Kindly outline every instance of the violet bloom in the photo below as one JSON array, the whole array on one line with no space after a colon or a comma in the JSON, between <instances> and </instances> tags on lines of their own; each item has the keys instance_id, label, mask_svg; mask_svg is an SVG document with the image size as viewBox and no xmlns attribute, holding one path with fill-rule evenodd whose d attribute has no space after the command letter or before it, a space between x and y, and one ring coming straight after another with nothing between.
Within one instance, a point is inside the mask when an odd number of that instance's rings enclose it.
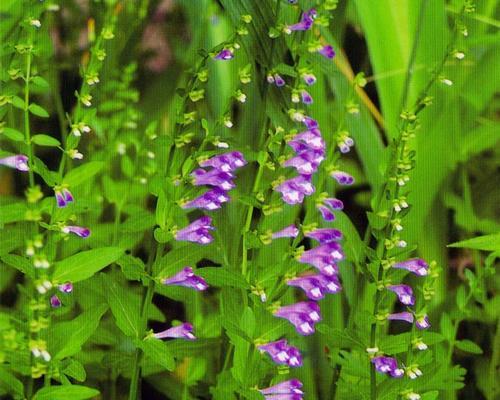
<instances>
[{"instance_id":1,"label":"violet bloom","mask_svg":"<svg viewBox=\"0 0 500 400\"><path fill-rule=\"evenodd\" d=\"M428 273L429 266L423 259L417 258L407 260L396 263L391 267L399 269L404 269L408 271L413 273L418 276L426 276Z\"/></svg>"},{"instance_id":2,"label":"violet bloom","mask_svg":"<svg viewBox=\"0 0 500 400\"><path fill-rule=\"evenodd\" d=\"M4 165L8 167L16 169L20 171L25 172L29 170L28 159L28 157L24 155L20 154L19 155L15 155L6 157L0 159L0 165Z\"/></svg>"},{"instance_id":3,"label":"violet bloom","mask_svg":"<svg viewBox=\"0 0 500 400\"><path fill-rule=\"evenodd\" d=\"M408 312L402 312L398 313L395 313L391 314L386 318L389 320L395 320L404 321L409 323L413 323L414 318L412 313Z\"/></svg>"},{"instance_id":4,"label":"violet bloom","mask_svg":"<svg viewBox=\"0 0 500 400\"><path fill-rule=\"evenodd\" d=\"M259 392L264 395L266 400L291 400L302 399L303 392L301 389L303 385L299 380L295 379L284 381L268 388L260 389ZM288 395L287 397L279 396L281 395Z\"/></svg>"},{"instance_id":5,"label":"violet bloom","mask_svg":"<svg viewBox=\"0 0 500 400\"><path fill-rule=\"evenodd\" d=\"M71 193L67 188L58 188L56 189L55 190L55 194L57 205L60 208L66 207L67 204L74 201L73 195Z\"/></svg>"},{"instance_id":6,"label":"violet bloom","mask_svg":"<svg viewBox=\"0 0 500 400\"><path fill-rule=\"evenodd\" d=\"M342 210L344 206L342 201L334 198L328 198L323 200L319 203L316 206L318 210L321 214L324 220L329 222L335 220L335 216L334 211L338 210Z\"/></svg>"},{"instance_id":7,"label":"violet bloom","mask_svg":"<svg viewBox=\"0 0 500 400\"><path fill-rule=\"evenodd\" d=\"M229 195L223 190L217 187L215 187L196 198L181 205L181 208L185 209L196 208L208 210L213 210L221 208L222 204L230 200Z\"/></svg>"},{"instance_id":8,"label":"violet bloom","mask_svg":"<svg viewBox=\"0 0 500 400\"><path fill-rule=\"evenodd\" d=\"M330 176L336 180L338 184L343 185L352 185L354 182L354 178L349 174L345 172L336 170L330 173Z\"/></svg>"},{"instance_id":9,"label":"violet bloom","mask_svg":"<svg viewBox=\"0 0 500 400\"><path fill-rule=\"evenodd\" d=\"M187 241L205 245L210 243L213 241L213 237L210 234L210 230L214 230L215 228L211 226L212 219L208 216L203 216L190 224L184 228L176 232L174 236L176 240L181 241Z\"/></svg>"},{"instance_id":10,"label":"violet bloom","mask_svg":"<svg viewBox=\"0 0 500 400\"><path fill-rule=\"evenodd\" d=\"M310 175L315 172L316 172L319 165L324 159L324 150L311 150L309 151L305 151L285 161L283 164L284 167L292 167L296 168L297 172L302 175Z\"/></svg>"},{"instance_id":11,"label":"violet bloom","mask_svg":"<svg viewBox=\"0 0 500 400\"><path fill-rule=\"evenodd\" d=\"M311 301L306 302L301 302L287 306L283 306L276 311L274 315L278 317L286 319L295 326L298 333L302 335L309 335L315 333L314 324L321 320L320 311L318 304Z\"/></svg>"},{"instance_id":12,"label":"violet bloom","mask_svg":"<svg viewBox=\"0 0 500 400\"><path fill-rule=\"evenodd\" d=\"M298 287L302 289L306 294L309 299L314 300L318 300L324 298L325 293L336 293L341 290L341 286L338 277L335 275L331 276L321 275L312 275L295 278L287 281L287 285Z\"/></svg>"},{"instance_id":13,"label":"violet bloom","mask_svg":"<svg viewBox=\"0 0 500 400\"><path fill-rule=\"evenodd\" d=\"M312 85L316 82L317 79L316 78L312 73L305 73L301 74L301 77L307 85L311 86Z\"/></svg>"},{"instance_id":14,"label":"violet bloom","mask_svg":"<svg viewBox=\"0 0 500 400\"><path fill-rule=\"evenodd\" d=\"M229 49L222 49L214 58L214 59L219 60L229 60L233 58L234 56L233 52Z\"/></svg>"},{"instance_id":15,"label":"violet bloom","mask_svg":"<svg viewBox=\"0 0 500 400\"><path fill-rule=\"evenodd\" d=\"M318 53L329 59L333 59L336 53L331 45L325 45L318 50Z\"/></svg>"},{"instance_id":16,"label":"violet bloom","mask_svg":"<svg viewBox=\"0 0 500 400\"><path fill-rule=\"evenodd\" d=\"M277 87L281 87L285 85L286 83L285 81L279 74L275 73L273 77L272 75L271 78L273 78L271 83L274 82Z\"/></svg>"},{"instance_id":17,"label":"violet bloom","mask_svg":"<svg viewBox=\"0 0 500 400\"><path fill-rule=\"evenodd\" d=\"M298 367L302 366L302 358L298 348L288 345L286 339L282 339L274 342L270 342L266 344L258 346L258 349L263 352L267 352L275 363L281 365L287 365L291 367Z\"/></svg>"},{"instance_id":18,"label":"violet bloom","mask_svg":"<svg viewBox=\"0 0 500 400\"><path fill-rule=\"evenodd\" d=\"M57 295L53 295L52 297L51 295L50 301L51 307L56 308L62 307L61 306L62 304L60 300Z\"/></svg>"},{"instance_id":19,"label":"violet bloom","mask_svg":"<svg viewBox=\"0 0 500 400\"><path fill-rule=\"evenodd\" d=\"M181 338L189 340L194 340L197 338L192 334L193 326L189 323L185 322L180 325L173 327L161 332L154 333L154 337L158 339L169 338Z\"/></svg>"},{"instance_id":20,"label":"violet bloom","mask_svg":"<svg viewBox=\"0 0 500 400\"><path fill-rule=\"evenodd\" d=\"M223 190L227 191L235 187L235 185L233 182L234 175L228 172L220 171L216 169L212 169L208 171L200 168L193 171L191 175L194 179L193 185L197 186L204 185L213 186L217 187Z\"/></svg>"},{"instance_id":21,"label":"violet bloom","mask_svg":"<svg viewBox=\"0 0 500 400\"><path fill-rule=\"evenodd\" d=\"M90 230L88 228L77 226L65 226L60 229L64 233L72 233L78 236L83 238L87 238L90 234Z\"/></svg>"},{"instance_id":22,"label":"violet bloom","mask_svg":"<svg viewBox=\"0 0 500 400\"><path fill-rule=\"evenodd\" d=\"M312 27L313 23L313 21L309 19L304 19L299 22L291 25L286 26L286 33L290 33L293 31L304 31L308 30Z\"/></svg>"},{"instance_id":23,"label":"violet bloom","mask_svg":"<svg viewBox=\"0 0 500 400\"><path fill-rule=\"evenodd\" d=\"M312 231L305 233L305 237L311 238L317 241L321 244L328 243L334 241L338 241L342 239L343 235L341 231L336 229L330 228L319 228Z\"/></svg>"},{"instance_id":24,"label":"violet bloom","mask_svg":"<svg viewBox=\"0 0 500 400\"><path fill-rule=\"evenodd\" d=\"M340 261L344 259L344 254L342 248L340 244L335 242L328 242L311 249L303 252L300 257L299 261L304 263L308 263L318 257L330 257L336 261Z\"/></svg>"},{"instance_id":25,"label":"violet bloom","mask_svg":"<svg viewBox=\"0 0 500 400\"><path fill-rule=\"evenodd\" d=\"M398 367L397 361L395 358L384 356L378 356L371 359L371 361L374 365L376 370L381 373L389 374L393 377L398 378L404 376L404 370L399 368Z\"/></svg>"},{"instance_id":26,"label":"violet bloom","mask_svg":"<svg viewBox=\"0 0 500 400\"><path fill-rule=\"evenodd\" d=\"M237 151L230 152L214 156L206 160L199 162L200 167L212 167L220 171L231 172L236 169L242 167L247 164L242 153Z\"/></svg>"},{"instance_id":27,"label":"violet bloom","mask_svg":"<svg viewBox=\"0 0 500 400\"><path fill-rule=\"evenodd\" d=\"M65 282L65 283L58 285L58 290L63 293L71 293L73 290L73 284L70 282Z\"/></svg>"},{"instance_id":28,"label":"violet bloom","mask_svg":"<svg viewBox=\"0 0 500 400\"><path fill-rule=\"evenodd\" d=\"M271 237L272 239L283 238L296 238L299 232L298 228L293 224L286 227L279 231L272 233Z\"/></svg>"},{"instance_id":29,"label":"violet bloom","mask_svg":"<svg viewBox=\"0 0 500 400\"><path fill-rule=\"evenodd\" d=\"M300 91L302 102L303 103L308 105L313 103L313 99L311 95L304 89L303 89Z\"/></svg>"},{"instance_id":30,"label":"violet bloom","mask_svg":"<svg viewBox=\"0 0 500 400\"><path fill-rule=\"evenodd\" d=\"M282 198L284 202L291 205L301 203L306 195L308 196L314 193L315 189L311 182L311 175L300 175L285 181L273 189L281 193L282 193Z\"/></svg>"},{"instance_id":31,"label":"violet bloom","mask_svg":"<svg viewBox=\"0 0 500 400\"><path fill-rule=\"evenodd\" d=\"M185 267L179 272L173 276L169 278L165 278L161 280L161 283L165 285L173 285L182 286L194 289L198 291L203 291L207 289L208 285L204 279L200 277L195 275L191 267Z\"/></svg>"},{"instance_id":32,"label":"violet bloom","mask_svg":"<svg viewBox=\"0 0 500 400\"><path fill-rule=\"evenodd\" d=\"M428 316L425 314L421 316L416 318L416 322L415 323L417 328L421 330L428 329L431 325Z\"/></svg>"},{"instance_id":33,"label":"violet bloom","mask_svg":"<svg viewBox=\"0 0 500 400\"><path fill-rule=\"evenodd\" d=\"M306 115L302 121L308 129L312 129L320 127L317 121L307 116Z\"/></svg>"},{"instance_id":34,"label":"violet bloom","mask_svg":"<svg viewBox=\"0 0 500 400\"><path fill-rule=\"evenodd\" d=\"M321 135L320 131L316 128L312 128L312 129L296 134L291 140L286 143L297 152L303 151L308 149L321 150L325 150L326 145L324 140ZM301 148L301 145L306 146Z\"/></svg>"},{"instance_id":35,"label":"violet bloom","mask_svg":"<svg viewBox=\"0 0 500 400\"><path fill-rule=\"evenodd\" d=\"M402 304L411 306L414 305L415 301L412 288L409 286L404 284L401 284L397 285L393 285L387 286L387 289L393 292L397 295L399 300Z\"/></svg>"}]
</instances>

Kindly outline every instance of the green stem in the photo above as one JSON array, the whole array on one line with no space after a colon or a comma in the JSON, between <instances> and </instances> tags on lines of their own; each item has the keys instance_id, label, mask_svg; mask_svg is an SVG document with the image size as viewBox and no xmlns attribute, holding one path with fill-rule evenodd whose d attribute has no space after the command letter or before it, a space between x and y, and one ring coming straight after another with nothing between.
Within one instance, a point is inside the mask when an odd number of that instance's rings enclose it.
<instances>
[{"instance_id":1,"label":"green stem","mask_svg":"<svg viewBox=\"0 0 500 400\"><path fill-rule=\"evenodd\" d=\"M30 88L31 70L32 56L32 52L30 49L27 54L26 71L24 91L24 117L25 139L26 145L28 146L29 182L30 188L33 188L35 186L34 175L33 166L34 168L34 161L33 159L34 155L33 146L31 142L30 122L29 115L29 108Z\"/></svg>"},{"instance_id":2,"label":"green stem","mask_svg":"<svg viewBox=\"0 0 500 400\"><path fill-rule=\"evenodd\" d=\"M150 305L154 294L155 284L154 279L150 279L147 288L143 294L143 298L141 310L141 318L138 330L141 336L137 339L142 341L142 337L146 332ZM133 369L129 391L129 400L135 400L140 399L139 389L141 372L140 364L142 359L142 352L140 348L136 348ZM155 249L151 252L146 268L146 274L150 276L152 272L152 266L163 255L163 246L159 246L155 240L154 245Z\"/></svg>"}]
</instances>

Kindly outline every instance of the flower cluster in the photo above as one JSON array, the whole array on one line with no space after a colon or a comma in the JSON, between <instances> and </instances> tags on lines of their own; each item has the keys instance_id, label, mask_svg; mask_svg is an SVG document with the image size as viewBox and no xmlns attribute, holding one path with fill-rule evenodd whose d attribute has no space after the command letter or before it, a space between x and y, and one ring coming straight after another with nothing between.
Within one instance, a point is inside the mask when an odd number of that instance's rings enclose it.
<instances>
[{"instance_id":1,"label":"flower cluster","mask_svg":"<svg viewBox=\"0 0 500 400\"><path fill-rule=\"evenodd\" d=\"M302 400L304 392L301 389L303 385L299 380L295 379L284 381L273 386L264 389L260 389L259 392L264 395L265 400Z\"/></svg>"}]
</instances>

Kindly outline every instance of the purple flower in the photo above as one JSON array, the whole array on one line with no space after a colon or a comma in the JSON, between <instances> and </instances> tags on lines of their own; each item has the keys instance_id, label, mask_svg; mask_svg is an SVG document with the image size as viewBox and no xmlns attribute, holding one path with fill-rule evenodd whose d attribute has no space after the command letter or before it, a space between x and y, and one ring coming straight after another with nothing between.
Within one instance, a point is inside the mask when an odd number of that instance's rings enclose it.
<instances>
[{"instance_id":1,"label":"purple flower","mask_svg":"<svg viewBox=\"0 0 500 400\"><path fill-rule=\"evenodd\" d=\"M412 313L408 312L403 312L399 313L395 313L391 314L386 318L389 320L394 320L405 321L409 323L413 323L414 318Z\"/></svg>"},{"instance_id":2,"label":"purple flower","mask_svg":"<svg viewBox=\"0 0 500 400\"><path fill-rule=\"evenodd\" d=\"M312 129L320 127L316 120L313 119L307 116L306 115L302 121L308 129Z\"/></svg>"},{"instance_id":3,"label":"purple flower","mask_svg":"<svg viewBox=\"0 0 500 400\"><path fill-rule=\"evenodd\" d=\"M268 399L274 400L277 397L268 397L268 395L281 395L279 394L291 395L296 394L301 395L304 393L301 389L303 385L299 380L295 379L291 379L277 384L268 388L258 390ZM293 399L293 396L288 398ZM287 399L286 397L282 399Z\"/></svg>"},{"instance_id":4,"label":"purple flower","mask_svg":"<svg viewBox=\"0 0 500 400\"><path fill-rule=\"evenodd\" d=\"M20 171L25 172L29 170L28 159L28 157L24 155L20 154L19 155L15 155L6 157L0 159L0 165L4 165L8 167L16 169Z\"/></svg>"},{"instance_id":5,"label":"purple flower","mask_svg":"<svg viewBox=\"0 0 500 400\"><path fill-rule=\"evenodd\" d=\"M288 345L286 339L282 339L274 342L270 342L266 344L258 346L258 349L269 354L275 363L281 365L287 365L291 367L300 367L302 364L302 358L298 348Z\"/></svg>"},{"instance_id":6,"label":"purple flower","mask_svg":"<svg viewBox=\"0 0 500 400\"><path fill-rule=\"evenodd\" d=\"M210 234L210 230L214 230L215 228L211 226L212 219L208 216L203 216L190 224L184 228L176 232L174 236L176 240L181 241L187 241L205 245L210 243L213 241L213 237Z\"/></svg>"},{"instance_id":7,"label":"purple flower","mask_svg":"<svg viewBox=\"0 0 500 400\"><path fill-rule=\"evenodd\" d=\"M284 202L291 205L295 204L302 203L305 195L310 195L314 193L315 189L311 182L311 175L300 175L283 182L273 189L281 193L282 193L282 198Z\"/></svg>"},{"instance_id":8,"label":"purple flower","mask_svg":"<svg viewBox=\"0 0 500 400\"><path fill-rule=\"evenodd\" d=\"M330 257L336 261L340 261L344 259L344 254L342 248L340 244L335 242L328 242L311 249L303 252L300 257L298 261L305 263L311 263L309 262L319 257Z\"/></svg>"},{"instance_id":9,"label":"purple flower","mask_svg":"<svg viewBox=\"0 0 500 400\"><path fill-rule=\"evenodd\" d=\"M399 300L402 304L411 306L415 304L415 300L412 289L410 286L404 284L400 284L398 285L393 285L387 286L387 289L393 292L397 295Z\"/></svg>"},{"instance_id":10,"label":"purple flower","mask_svg":"<svg viewBox=\"0 0 500 400\"><path fill-rule=\"evenodd\" d=\"M324 159L324 150L308 150L310 151L305 151L285 161L283 164L284 167L295 167L298 173L304 175L309 175L317 171L318 166Z\"/></svg>"},{"instance_id":11,"label":"purple flower","mask_svg":"<svg viewBox=\"0 0 500 400\"><path fill-rule=\"evenodd\" d=\"M297 134L289 141L287 143L294 151L299 152L310 149L319 150L325 150L325 142L321 135L320 131L316 127L311 129Z\"/></svg>"},{"instance_id":12,"label":"purple flower","mask_svg":"<svg viewBox=\"0 0 500 400\"><path fill-rule=\"evenodd\" d=\"M57 295L53 295L52 297L51 295L50 301L51 307L56 308L62 307L61 306L62 304L60 300Z\"/></svg>"},{"instance_id":13,"label":"purple flower","mask_svg":"<svg viewBox=\"0 0 500 400\"><path fill-rule=\"evenodd\" d=\"M167 338L181 338L189 340L194 340L197 338L192 334L193 326L189 323L185 322L180 325L173 327L161 332L154 333L154 337L158 339Z\"/></svg>"},{"instance_id":14,"label":"purple flower","mask_svg":"<svg viewBox=\"0 0 500 400\"><path fill-rule=\"evenodd\" d=\"M336 293L341 290L341 286L338 278L336 275L328 276L320 274L321 275L311 275L300 277L287 281L287 285L298 287L302 289L306 294L309 299L314 300L318 300L323 298L326 293Z\"/></svg>"},{"instance_id":15,"label":"purple flower","mask_svg":"<svg viewBox=\"0 0 500 400\"><path fill-rule=\"evenodd\" d=\"M193 185L197 186L204 185L213 186L217 187L225 191L227 191L235 187L235 186L232 180L235 177L231 173L217 170L218 169L212 169L208 171L200 168L193 171L191 175L194 179Z\"/></svg>"},{"instance_id":16,"label":"purple flower","mask_svg":"<svg viewBox=\"0 0 500 400\"><path fill-rule=\"evenodd\" d=\"M74 201L73 195L71 193L67 188L56 188L55 190L55 194L57 205L60 208L66 207L67 204Z\"/></svg>"},{"instance_id":17,"label":"purple flower","mask_svg":"<svg viewBox=\"0 0 500 400\"><path fill-rule=\"evenodd\" d=\"M274 74L274 83L275 83L277 87L281 87L285 85L286 83L284 79L278 74Z\"/></svg>"},{"instance_id":18,"label":"purple flower","mask_svg":"<svg viewBox=\"0 0 500 400\"><path fill-rule=\"evenodd\" d=\"M354 183L354 179L351 175L347 173L342 171L335 170L330 173L330 176L334 178L340 185L351 185Z\"/></svg>"},{"instance_id":19,"label":"purple flower","mask_svg":"<svg viewBox=\"0 0 500 400\"><path fill-rule=\"evenodd\" d=\"M398 368L397 360L395 358L384 356L378 356L371 359L371 362L375 365L375 369L380 373L389 374L393 377L397 378L402 377L404 373L403 369Z\"/></svg>"},{"instance_id":20,"label":"purple flower","mask_svg":"<svg viewBox=\"0 0 500 400\"><path fill-rule=\"evenodd\" d=\"M305 73L301 74L301 77L307 85L311 86L312 85L316 82L317 79L316 78L312 73Z\"/></svg>"},{"instance_id":21,"label":"purple flower","mask_svg":"<svg viewBox=\"0 0 500 400\"><path fill-rule=\"evenodd\" d=\"M88 228L76 226L66 226L62 227L61 231L65 233L73 233L80 237L85 238L86 238L90 235L90 231Z\"/></svg>"},{"instance_id":22,"label":"purple flower","mask_svg":"<svg viewBox=\"0 0 500 400\"><path fill-rule=\"evenodd\" d=\"M214 156L206 160L199 162L200 167L212 167L220 171L227 172L231 172L236 169L242 167L247 164L246 160L244 158L242 153L238 151L230 152Z\"/></svg>"},{"instance_id":23,"label":"purple flower","mask_svg":"<svg viewBox=\"0 0 500 400\"><path fill-rule=\"evenodd\" d=\"M421 330L427 329L431 326L428 316L425 314L416 318L416 327Z\"/></svg>"},{"instance_id":24,"label":"purple flower","mask_svg":"<svg viewBox=\"0 0 500 400\"><path fill-rule=\"evenodd\" d=\"M301 302L287 306L280 307L275 313L275 316L289 320L289 322L293 324L298 332L303 335L309 335L314 333L314 324L321 320L320 311L318 304L311 301Z\"/></svg>"},{"instance_id":25,"label":"purple flower","mask_svg":"<svg viewBox=\"0 0 500 400\"><path fill-rule=\"evenodd\" d=\"M418 276L426 276L428 273L429 265L422 259L418 258L415 258L399 262L394 264L392 268L403 269L413 273Z\"/></svg>"},{"instance_id":26,"label":"purple flower","mask_svg":"<svg viewBox=\"0 0 500 400\"><path fill-rule=\"evenodd\" d=\"M300 92L302 101L304 104L311 104L313 103L313 99L311 95L304 89L303 88Z\"/></svg>"},{"instance_id":27,"label":"purple flower","mask_svg":"<svg viewBox=\"0 0 500 400\"><path fill-rule=\"evenodd\" d=\"M60 292L67 293L71 293L73 290L73 284L70 282L65 282L64 284L58 285L58 288Z\"/></svg>"},{"instance_id":28,"label":"purple flower","mask_svg":"<svg viewBox=\"0 0 500 400\"><path fill-rule=\"evenodd\" d=\"M335 218L334 211L338 210L342 210L344 206L342 201L334 198L326 198L316 205L317 208L325 221L333 221Z\"/></svg>"},{"instance_id":29,"label":"purple flower","mask_svg":"<svg viewBox=\"0 0 500 400\"><path fill-rule=\"evenodd\" d=\"M329 59L333 59L335 55L335 52L332 46L330 45L326 45L322 47L317 51L320 53L320 54Z\"/></svg>"},{"instance_id":30,"label":"purple flower","mask_svg":"<svg viewBox=\"0 0 500 400\"><path fill-rule=\"evenodd\" d=\"M304 31L308 30L312 27L313 23L313 21L309 19L304 20L304 19L296 24L288 25L286 28L287 33L291 33L293 31Z\"/></svg>"},{"instance_id":31,"label":"purple flower","mask_svg":"<svg viewBox=\"0 0 500 400\"><path fill-rule=\"evenodd\" d=\"M234 56L233 52L229 49L222 49L214 58L214 59L219 60L229 60L233 58Z\"/></svg>"},{"instance_id":32,"label":"purple flower","mask_svg":"<svg viewBox=\"0 0 500 400\"><path fill-rule=\"evenodd\" d=\"M196 198L181 205L182 209L196 208L208 210L213 210L221 208L222 204L230 200L229 195L223 190L217 187L215 187Z\"/></svg>"},{"instance_id":33,"label":"purple flower","mask_svg":"<svg viewBox=\"0 0 500 400\"><path fill-rule=\"evenodd\" d=\"M341 231L331 228L320 228L306 233L305 234L306 237L311 238L317 241L322 244L331 242L341 240L343 236Z\"/></svg>"},{"instance_id":34,"label":"purple flower","mask_svg":"<svg viewBox=\"0 0 500 400\"><path fill-rule=\"evenodd\" d=\"M283 238L294 238L298 235L299 231L297 227L293 224L286 227L279 231L272 233L271 239Z\"/></svg>"},{"instance_id":35,"label":"purple flower","mask_svg":"<svg viewBox=\"0 0 500 400\"><path fill-rule=\"evenodd\" d=\"M192 288L199 291L203 291L207 289L208 285L204 279L200 277L195 275L191 267L185 267L179 272L173 276L169 278L165 278L161 280L161 283L165 285L174 285L187 287Z\"/></svg>"}]
</instances>

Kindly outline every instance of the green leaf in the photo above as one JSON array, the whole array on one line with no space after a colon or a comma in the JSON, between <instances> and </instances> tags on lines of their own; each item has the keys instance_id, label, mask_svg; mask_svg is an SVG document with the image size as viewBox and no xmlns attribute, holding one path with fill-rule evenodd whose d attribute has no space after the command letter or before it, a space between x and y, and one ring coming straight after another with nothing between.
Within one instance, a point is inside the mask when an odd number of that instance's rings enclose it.
<instances>
[{"instance_id":1,"label":"green leaf","mask_svg":"<svg viewBox=\"0 0 500 400\"><path fill-rule=\"evenodd\" d=\"M213 286L224 287L231 287L245 289L249 288L248 282L244 279L242 275L234 272L226 268L222 267L205 267L197 270L196 274L202 277L207 281L209 285Z\"/></svg>"},{"instance_id":2,"label":"green leaf","mask_svg":"<svg viewBox=\"0 0 500 400\"><path fill-rule=\"evenodd\" d=\"M13 96L11 105L12 104L15 107L19 109L24 110L25 104L24 105L24 100L22 99L18 96Z\"/></svg>"},{"instance_id":3,"label":"green leaf","mask_svg":"<svg viewBox=\"0 0 500 400\"><path fill-rule=\"evenodd\" d=\"M158 263L154 267L154 271L160 271L154 276L163 277L169 276L181 269L183 267L195 264L203 258L208 256L211 252L211 250L205 246L183 246L171 251L161 258Z\"/></svg>"},{"instance_id":4,"label":"green leaf","mask_svg":"<svg viewBox=\"0 0 500 400\"><path fill-rule=\"evenodd\" d=\"M158 339L153 337L143 340L136 340L135 342L137 346L141 348L146 356L156 363L160 365L169 371L175 370L175 361L173 356L170 350L165 343Z\"/></svg>"},{"instance_id":5,"label":"green leaf","mask_svg":"<svg viewBox=\"0 0 500 400\"><path fill-rule=\"evenodd\" d=\"M55 354L54 358L57 360L61 360L79 352L84 344L95 331L97 329L100 320L108 308L106 304L102 304L85 312L80 315L72 321L64 322L57 324L54 329L53 335L61 337L61 341L58 345L59 349Z\"/></svg>"},{"instance_id":6,"label":"green leaf","mask_svg":"<svg viewBox=\"0 0 500 400\"><path fill-rule=\"evenodd\" d=\"M500 251L500 232L495 234L487 235L474 238L458 242L448 245L448 247L453 247L474 249L486 251Z\"/></svg>"},{"instance_id":7,"label":"green leaf","mask_svg":"<svg viewBox=\"0 0 500 400\"><path fill-rule=\"evenodd\" d=\"M74 359L70 359L70 360L67 366L62 369L62 372L66 375L80 382L84 382L86 379L86 372L84 366L78 361Z\"/></svg>"},{"instance_id":8,"label":"green leaf","mask_svg":"<svg viewBox=\"0 0 500 400\"><path fill-rule=\"evenodd\" d=\"M43 161L38 158L39 157L34 157L34 169L37 174L43 179L48 186L55 186L56 183L58 179L58 177L56 173L52 171L50 171Z\"/></svg>"},{"instance_id":9,"label":"green leaf","mask_svg":"<svg viewBox=\"0 0 500 400\"><path fill-rule=\"evenodd\" d=\"M0 223L1 225L13 222L21 221L25 219L27 208L25 204L20 202L3 206L0 206Z\"/></svg>"},{"instance_id":10,"label":"green leaf","mask_svg":"<svg viewBox=\"0 0 500 400\"><path fill-rule=\"evenodd\" d=\"M125 335L138 338L139 333L140 303L136 301L136 298L131 295L131 293L118 283L106 275L102 274L107 291L106 293L108 303L115 318L117 326Z\"/></svg>"},{"instance_id":11,"label":"green leaf","mask_svg":"<svg viewBox=\"0 0 500 400\"><path fill-rule=\"evenodd\" d=\"M477 344L470 340L466 339L462 340L460 340L455 342L455 346L459 349L466 352L476 354L481 354L484 352L483 351Z\"/></svg>"},{"instance_id":12,"label":"green leaf","mask_svg":"<svg viewBox=\"0 0 500 400\"><path fill-rule=\"evenodd\" d=\"M56 139L48 135L42 134L37 134L32 137L31 140L34 143L41 146L52 147L56 147L60 146L61 143Z\"/></svg>"},{"instance_id":13,"label":"green leaf","mask_svg":"<svg viewBox=\"0 0 500 400\"><path fill-rule=\"evenodd\" d=\"M46 89L50 87L49 83L43 78L40 76L35 76L31 78L31 79L33 83L43 89Z\"/></svg>"},{"instance_id":14,"label":"green leaf","mask_svg":"<svg viewBox=\"0 0 500 400\"><path fill-rule=\"evenodd\" d=\"M35 103L33 103L29 105L28 110L33 114L39 117L43 118L47 118L49 117L49 113L43 108L39 105Z\"/></svg>"},{"instance_id":15,"label":"green leaf","mask_svg":"<svg viewBox=\"0 0 500 400\"><path fill-rule=\"evenodd\" d=\"M67 281L76 282L87 279L94 275L97 272L111 264L121 257L124 250L116 247L104 247L96 249L81 252L67 258L57 263L56 262L53 279L58 282L65 282Z\"/></svg>"},{"instance_id":16,"label":"green leaf","mask_svg":"<svg viewBox=\"0 0 500 400\"><path fill-rule=\"evenodd\" d=\"M91 161L71 170L67 173L63 179L63 182L71 187L77 186L83 183L97 174L104 167L105 163L100 161Z\"/></svg>"},{"instance_id":17,"label":"green leaf","mask_svg":"<svg viewBox=\"0 0 500 400\"><path fill-rule=\"evenodd\" d=\"M69 385L65 386L58 386L46 387L41 389L37 392L33 398L33 400L81 400L89 399L93 397L98 395L100 392L96 389L78 385Z\"/></svg>"},{"instance_id":18,"label":"green leaf","mask_svg":"<svg viewBox=\"0 0 500 400\"><path fill-rule=\"evenodd\" d=\"M21 381L20 381L13 375L5 369L0 366L0 388L4 389L9 393L24 398L24 394L23 385Z\"/></svg>"},{"instance_id":19,"label":"green leaf","mask_svg":"<svg viewBox=\"0 0 500 400\"><path fill-rule=\"evenodd\" d=\"M10 266L18 270L24 274L30 277L34 278L34 269L32 264L29 260L24 257L14 254L7 254L0 257L1 261Z\"/></svg>"},{"instance_id":20,"label":"green leaf","mask_svg":"<svg viewBox=\"0 0 500 400\"><path fill-rule=\"evenodd\" d=\"M14 141L20 142L24 141L24 134L17 130L13 128L6 127L4 128L3 129L3 135L4 135L8 138Z\"/></svg>"},{"instance_id":21,"label":"green leaf","mask_svg":"<svg viewBox=\"0 0 500 400\"><path fill-rule=\"evenodd\" d=\"M453 339L455 335L455 329L451 320L449 316L445 311L441 316L440 322L440 326L441 332L445 338L449 341L453 340Z\"/></svg>"}]
</instances>

